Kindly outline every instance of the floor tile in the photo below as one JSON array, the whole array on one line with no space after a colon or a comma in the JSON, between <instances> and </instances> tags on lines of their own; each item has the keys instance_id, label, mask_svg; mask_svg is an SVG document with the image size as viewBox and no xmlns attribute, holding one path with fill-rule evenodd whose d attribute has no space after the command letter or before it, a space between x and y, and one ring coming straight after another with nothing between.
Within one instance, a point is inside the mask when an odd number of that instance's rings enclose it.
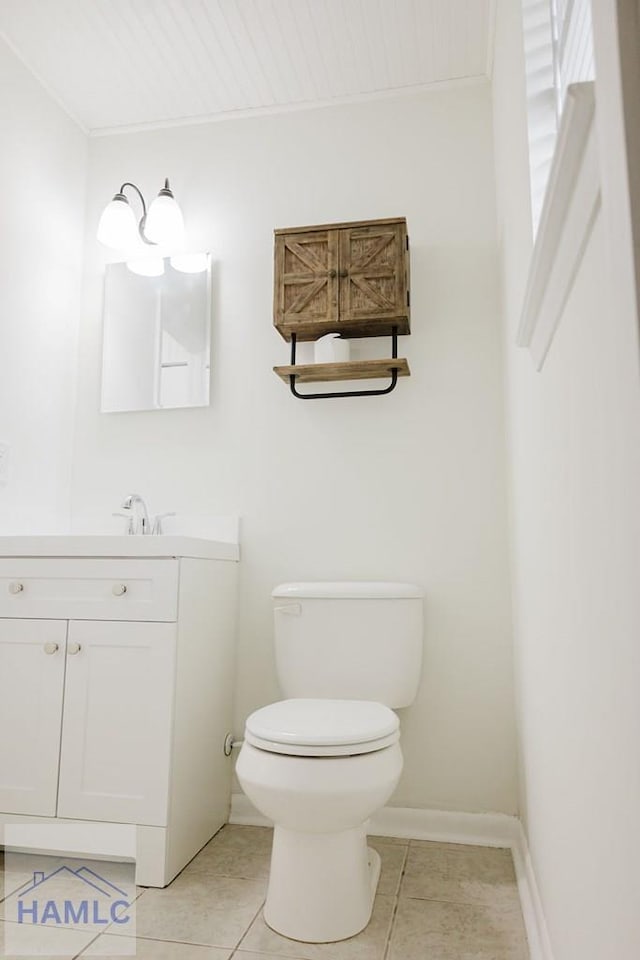
<instances>
[{"instance_id":1,"label":"floor tile","mask_svg":"<svg viewBox=\"0 0 640 960\"><path fill-rule=\"evenodd\" d=\"M499 900L517 901L518 896L511 852L507 849L423 842L410 844L400 890L400 897L440 900L474 904L496 904Z\"/></svg>"},{"instance_id":2,"label":"floor tile","mask_svg":"<svg viewBox=\"0 0 640 960\"><path fill-rule=\"evenodd\" d=\"M239 946L240 951L251 951L301 960L383 960L395 903L395 898L388 896L377 896L371 921L364 931L350 939L328 944L310 944L292 940L281 936L270 929L265 922L261 912L254 922Z\"/></svg>"},{"instance_id":3,"label":"floor tile","mask_svg":"<svg viewBox=\"0 0 640 960\"><path fill-rule=\"evenodd\" d=\"M408 845L410 841L408 839L375 835L368 835L368 841L377 841L383 843L387 843L397 845L409 846Z\"/></svg>"},{"instance_id":4,"label":"floor tile","mask_svg":"<svg viewBox=\"0 0 640 960\"><path fill-rule=\"evenodd\" d=\"M105 934L98 938L82 953L80 957L101 957L105 960L129 956L142 960L229 960L232 951L228 949L189 944L128 937L114 936Z\"/></svg>"},{"instance_id":5,"label":"floor tile","mask_svg":"<svg viewBox=\"0 0 640 960\"><path fill-rule=\"evenodd\" d=\"M235 878L188 876L184 872L166 889L147 889L136 902L136 932L138 937L185 942L231 948L236 946L261 907L266 893L266 882L261 880L247 880ZM109 933L120 936L120 931L110 928Z\"/></svg>"},{"instance_id":6,"label":"floor tile","mask_svg":"<svg viewBox=\"0 0 640 960\"><path fill-rule=\"evenodd\" d=\"M238 949L233 953L233 960L277 960L277 955L264 953L258 953L251 951L246 951ZM298 958L288 958L288 960L298 960ZM299 959L303 960L303 958Z\"/></svg>"},{"instance_id":7,"label":"floor tile","mask_svg":"<svg viewBox=\"0 0 640 960\"><path fill-rule=\"evenodd\" d=\"M434 850L439 849L455 853L458 852L462 853L477 850L510 852L507 847L499 847L491 845L471 844L465 844L440 841L418 840L409 840L409 846L415 849Z\"/></svg>"},{"instance_id":8,"label":"floor tile","mask_svg":"<svg viewBox=\"0 0 640 960\"><path fill-rule=\"evenodd\" d=\"M46 960L50 957L55 957L59 960L70 960L78 955L95 937L95 932L75 930L63 927L41 927L0 921L0 956L5 960L28 960L32 957L36 957L40 960Z\"/></svg>"},{"instance_id":9,"label":"floor tile","mask_svg":"<svg viewBox=\"0 0 640 960\"><path fill-rule=\"evenodd\" d=\"M52 901L60 916L60 922L56 926L91 932L93 936L103 933L111 921L110 912L116 901L134 902L138 894L134 881L135 866L131 863L118 863L68 857L53 857L30 854L12 854L5 857L5 865L17 886L0 905L0 918L10 922L17 922L19 918L19 905L21 901L27 910L36 910L40 920L47 901ZM75 921L65 919L63 911L65 900L71 901L77 908L80 900L89 900L88 917ZM34 872L40 872L45 876L38 885L34 886ZM93 901L97 901L97 923L93 916ZM53 924L53 917L47 925L48 930ZM117 914L124 912L122 906Z\"/></svg>"},{"instance_id":10,"label":"floor tile","mask_svg":"<svg viewBox=\"0 0 640 960\"><path fill-rule=\"evenodd\" d=\"M222 876L251 879L268 877L269 872L273 831L266 827L227 825L222 828L185 869L183 873L192 876Z\"/></svg>"},{"instance_id":11,"label":"floor tile","mask_svg":"<svg viewBox=\"0 0 640 960\"><path fill-rule=\"evenodd\" d=\"M408 849L407 846L391 844L382 839L368 837L368 846L377 851L381 857L381 871L376 894L393 896L397 894Z\"/></svg>"},{"instance_id":12,"label":"floor tile","mask_svg":"<svg viewBox=\"0 0 640 960\"><path fill-rule=\"evenodd\" d=\"M23 882L15 880L10 874L6 874L3 870L0 874L0 918L2 918L3 914L2 904L3 900L14 892L19 886L23 885Z\"/></svg>"},{"instance_id":13,"label":"floor tile","mask_svg":"<svg viewBox=\"0 0 640 960\"><path fill-rule=\"evenodd\" d=\"M2 879L5 887L0 891L0 899L4 899L21 887L25 886L32 882L34 870L42 870L47 874L61 864L60 858L41 855L21 854L12 852L8 853L4 852L2 864ZM0 918L5 915L0 903Z\"/></svg>"},{"instance_id":14,"label":"floor tile","mask_svg":"<svg viewBox=\"0 0 640 960\"><path fill-rule=\"evenodd\" d=\"M518 906L502 907L423 900L400 899L392 933L387 960L474 960L527 960L528 955L523 925Z\"/></svg>"},{"instance_id":15,"label":"floor tile","mask_svg":"<svg viewBox=\"0 0 640 960\"><path fill-rule=\"evenodd\" d=\"M64 956L117 958L134 954L141 960L286 960L526 960L528 954L510 850L373 836L368 838L369 845L380 853L382 866L374 913L366 931L348 940L330 944L304 944L278 935L265 924L261 909L266 893L272 841L272 829L228 824L215 836L167 889L146 889L136 902L136 930L112 926L95 939L95 929L56 928L51 931ZM31 880L34 865L30 856L21 872L19 858L4 862L0 855L0 898L4 878L9 896ZM43 858L36 868L48 873L60 862L59 858ZM33 954L41 954L37 928L25 929L24 936L34 940ZM14 954L0 951L1 956L13 959Z\"/></svg>"}]
</instances>

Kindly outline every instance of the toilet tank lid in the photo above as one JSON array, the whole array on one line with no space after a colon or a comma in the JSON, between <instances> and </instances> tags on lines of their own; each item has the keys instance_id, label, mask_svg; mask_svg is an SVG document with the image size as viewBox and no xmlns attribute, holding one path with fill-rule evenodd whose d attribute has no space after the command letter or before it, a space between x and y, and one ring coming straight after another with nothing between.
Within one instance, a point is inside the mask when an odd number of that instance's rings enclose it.
<instances>
[{"instance_id":1,"label":"toilet tank lid","mask_svg":"<svg viewBox=\"0 0 640 960\"><path fill-rule=\"evenodd\" d=\"M421 598L425 595L423 589L415 584L377 581L316 581L312 582L292 582L281 584L272 591L272 598L327 598L350 599L394 599Z\"/></svg>"}]
</instances>

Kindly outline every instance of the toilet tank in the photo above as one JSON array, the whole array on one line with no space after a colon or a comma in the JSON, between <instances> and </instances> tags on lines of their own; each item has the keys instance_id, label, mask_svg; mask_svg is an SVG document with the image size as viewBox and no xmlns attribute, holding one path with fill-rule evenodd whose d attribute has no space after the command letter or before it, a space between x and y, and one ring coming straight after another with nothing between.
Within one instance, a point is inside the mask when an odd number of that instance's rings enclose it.
<instances>
[{"instance_id":1,"label":"toilet tank","mask_svg":"<svg viewBox=\"0 0 640 960\"><path fill-rule=\"evenodd\" d=\"M374 700L393 708L405 707L414 701L420 679L423 641L423 590L412 584L384 582L302 582L281 584L273 591L276 665L281 689L285 698L314 698Z\"/></svg>"}]
</instances>

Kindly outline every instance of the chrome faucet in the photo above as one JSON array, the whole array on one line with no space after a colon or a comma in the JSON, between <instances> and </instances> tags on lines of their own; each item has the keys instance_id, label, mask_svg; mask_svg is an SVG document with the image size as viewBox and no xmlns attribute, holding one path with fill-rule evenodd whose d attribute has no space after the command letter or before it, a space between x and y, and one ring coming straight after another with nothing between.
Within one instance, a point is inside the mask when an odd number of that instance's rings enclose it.
<instances>
[{"instance_id":1,"label":"chrome faucet","mask_svg":"<svg viewBox=\"0 0 640 960\"><path fill-rule=\"evenodd\" d=\"M146 504L143 498L137 494L131 494L124 499L121 505L122 509L129 511L133 511L129 522L128 532L135 535L144 535L151 534L152 530L148 512Z\"/></svg>"}]
</instances>

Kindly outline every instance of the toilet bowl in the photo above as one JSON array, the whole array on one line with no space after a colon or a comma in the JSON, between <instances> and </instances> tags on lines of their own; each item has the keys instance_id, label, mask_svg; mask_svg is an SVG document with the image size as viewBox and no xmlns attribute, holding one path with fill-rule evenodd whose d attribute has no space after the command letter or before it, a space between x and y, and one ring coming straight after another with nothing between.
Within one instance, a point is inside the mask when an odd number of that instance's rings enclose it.
<instances>
[{"instance_id":1,"label":"toilet bowl","mask_svg":"<svg viewBox=\"0 0 640 960\"><path fill-rule=\"evenodd\" d=\"M356 935L369 923L380 870L380 855L366 846L366 821L388 801L400 778L403 763L398 718L393 709L412 703L418 686L422 654L422 590L411 584L358 582L285 584L274 590L276 659L280 684L287 699L266 706L249 715L235 773L244 791L256 808L274 823L274 839L264 919L273 930L291 939L309 942L333 942Z\"/></svg>"},{"instance_id":2,"label":"toilet bowl","mask_svg":"<svg viewBox=\"0 0 640 960\"><path fill-rule=\"evenodd\" d=\"M329 942L344 939L361 931L369 921L380 869L379 854L367 848L365 824L369 817L387 802L398 782L402 768L397 715L382 704L363 701L301 700L282 701L260 710L248 717L244 743L238 759L237 774L248 797L275 825L269 887L264 912L265 922L278 932L293 939L311 942Z\"/></svg>"}]
</instances>

